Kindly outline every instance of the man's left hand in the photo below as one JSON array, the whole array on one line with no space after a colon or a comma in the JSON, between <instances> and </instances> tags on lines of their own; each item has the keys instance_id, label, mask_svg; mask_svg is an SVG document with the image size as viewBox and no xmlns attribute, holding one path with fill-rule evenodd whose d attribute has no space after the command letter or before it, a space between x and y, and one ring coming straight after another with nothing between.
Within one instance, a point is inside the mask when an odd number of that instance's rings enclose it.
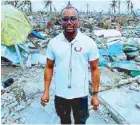
<instances>
[{"instance_id":1,"label":"man's left hand","mask_svg":"<svg viewBox=\"0 0 140 125\"><path fill-rule=\"evenodd\" d=\"M96 110L98 109L99 105L99 100L97 95L93 95L91 99L91 104L93 105L93 109Z\"/></svg>"}]
</instances>

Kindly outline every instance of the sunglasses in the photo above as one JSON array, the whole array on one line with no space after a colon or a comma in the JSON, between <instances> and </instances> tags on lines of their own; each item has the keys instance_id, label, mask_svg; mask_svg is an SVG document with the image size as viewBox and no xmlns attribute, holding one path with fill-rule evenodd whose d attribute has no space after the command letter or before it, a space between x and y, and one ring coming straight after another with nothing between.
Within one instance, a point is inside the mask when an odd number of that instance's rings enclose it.
<instances>
[{"instance_id":1,"label":"sunglasses","mask_svg":"<svg viewBox=\"0 0 140 125\"><path fill-rule=\"evenodd\" d=\"M65 17L61 19L63 20L62 21L68 22L70 20L72 22L76 21L77 19L77 17Z\"/></svg>"}]
</instances>

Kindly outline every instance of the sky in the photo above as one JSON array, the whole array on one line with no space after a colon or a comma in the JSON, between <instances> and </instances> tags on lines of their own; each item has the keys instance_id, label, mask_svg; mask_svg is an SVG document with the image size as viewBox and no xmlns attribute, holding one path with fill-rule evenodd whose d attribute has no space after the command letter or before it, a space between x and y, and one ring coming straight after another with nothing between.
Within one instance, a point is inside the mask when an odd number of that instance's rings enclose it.
<instances>
[{"instance_id":1,"label":"sky","mask_svg":"<svg viewBox=\"0 0 140 125\"><path fill-rule=\"evenodd\" d=\"M86 13L87 7L87 3L89 6L89 11L94 11L101 12L103 10L104 12L108 12L110 7L111 1L113 0L70 0L72 5L78 9L80 11L85 11ZM67 4L69 0L51 0L53 1L52 6L54 6L58 12L59 11L62 10ZM32 3L33 11L44 10L43 1L45 0L32 0ZM133 2L134 6L134 8L135 10L140 9L140 0L130 0ZM126 0L121 0L121 11L124 12L126 11Z\"/></svg>"}]
</instances>

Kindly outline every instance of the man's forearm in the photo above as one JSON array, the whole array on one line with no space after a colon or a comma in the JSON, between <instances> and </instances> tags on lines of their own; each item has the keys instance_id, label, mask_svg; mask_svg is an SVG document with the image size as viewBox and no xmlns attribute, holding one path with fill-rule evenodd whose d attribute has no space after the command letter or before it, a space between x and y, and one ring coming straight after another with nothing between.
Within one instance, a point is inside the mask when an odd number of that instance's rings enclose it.
<instances>
[{"instance_id":1,"label":"man's forearm","mask_svg":"<svg viewBox=\"0 0 140 125\"><path fill-rule=\"evenodd\" d=\"M45 68L44 77L44 86L45 92L49 92L49 89L52 78L53 74L53 68L49 68L47 67Z\"/></svg>"},{"instance_id":2,"label":"man's forearm","mask_svg":"<svg viewBox=\"0 0 140 125\"><path fill-rule=\"evenodd\" d=\"M92 84L93 90L94 92L98 92L99 90L99 80L100 82L99 70L97 66L96 68L91 70Z\"/></svg>"}]
</instances>

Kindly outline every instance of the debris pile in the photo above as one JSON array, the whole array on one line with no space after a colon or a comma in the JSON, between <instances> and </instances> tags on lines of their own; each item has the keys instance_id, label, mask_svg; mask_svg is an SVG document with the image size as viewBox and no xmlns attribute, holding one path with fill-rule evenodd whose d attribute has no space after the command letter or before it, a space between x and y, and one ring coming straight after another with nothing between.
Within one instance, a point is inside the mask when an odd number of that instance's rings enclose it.
<instances>
[{"instance_id":1,"label":"debris pile","mask_svg":"<svg viewBox=\"0 0 140 125\"><path fill-rule=\"evenodd\" d=\"M44 67L46 63L46 52L47 46L50 40L57 35L62 32L61 23L59 19L59 14L51 15L35 14L28 17L33 27L33 29L29 35L23 43L10 46L7 46L3 44L1 45L1 49L2 65L14 65L23 67L18 71L7 74L7 78L13 78L15 83L10 86L11 87L7 87L2 95L2 100L1 104L2 110L2 117L1 115L2 124L15 123L20 124L31 123L31 120L27 119L26 109L29 109L30 112L33 104L38 104L41 95L43 91L44 83L43 79ZM136 97L140 89L140 30L140 23L136 26L134 25L130 26L126 26L122 25L117 22L111 22L109 15L103 15L95 14L88 16L84 14L80 16L80 28L81 32L85 33L90 37L96 42L99 49L100 56L99 60L100 74L100 90L102 98L107 99L103 95L105 93L109 93L114 90L121 93L123 88L128 92L136 91L135 92ZM97 112L92 111L89 103L90 117L89 123L92 122L93 117L98 116L104 121L103 124L108 123L131 123L131 121L126 122L122 117L118 115L119 109L117 113L108 108L107 103L110 103L109 99L105 104L100 106L100 110ZM41 105L37 105L40 113L48 113L48 118L51 121L42 121L43 124L48 123L54 123L59 124L59 120L55 113L53 100L54 98L54 84L52 83L50 90L51 99L48 105L50 109L46 108L46 110L42 109ZM133 105L138 111L140 108L140 100ZM91 86L91 77L89 78L89 82ZM124 107L120 104L121 103L117 104L121 107ZM37 109L33 109L36 111L33 114L37 113ZM33 120L35 120L34 117L29 117ZM36 120L36 123L40 124L40 122ZM90 85L90 87L89 87L91 93L92 90ZM132 96L134 99L135 97L133 94ZM89 77L90 75L90 69L89 71ZM89 100L91 98L89 94ZM109 20L111 23L109 25ZM35 116L39 118L39 116Z\"/></svg>"}]
</instances>

